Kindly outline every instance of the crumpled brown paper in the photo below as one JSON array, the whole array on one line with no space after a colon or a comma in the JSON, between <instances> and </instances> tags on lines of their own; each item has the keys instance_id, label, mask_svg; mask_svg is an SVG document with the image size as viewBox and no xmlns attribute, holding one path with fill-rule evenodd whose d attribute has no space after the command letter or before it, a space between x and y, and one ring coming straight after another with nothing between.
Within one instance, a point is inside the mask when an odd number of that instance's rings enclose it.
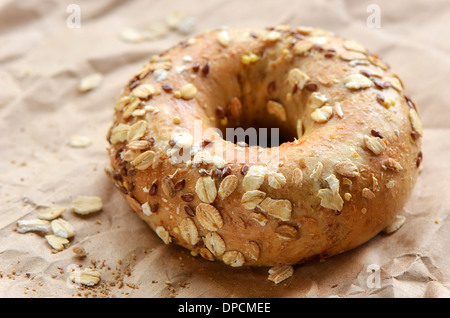
<instances>
[{"instance_id":1,"label":"crumpled brown paper","mask_svg":"<svg viewBox=\"0 0 450 318\"><path fill-rule=\"evenodd\" d=\"M0 297L335 297L450 297L450 257L447 250L450 237L449 205L450 115L447 104L450 99L447 78L450 73L450 45L447 40L450 5L447 1L373 1L369 4L361 1L151 1L76 1L74 8L73 1L7 1L0 1L0 150ZM107 179L104 172L107 161L105 136L111 121L114 102L122 87L149 57L162 51L194 33L222 26L269 26L279 24L315 26L333 31L340 36L361 41L373 52L378 54L401 76L409 94L418 106L424 126L422 170L413 194L401 214L408 220L396 233L379 235L359 248L321 262L314 262L296 266L294 276L277 285L267 279L268 268L234 268L193 256L180 247L165 244L134 214ZM42 233L19 234L15 230L18 220L34 218L40 206L68 206L77 195L100 195L104 204L103 211L82 217L68 210L62 216L75 226L76 234L66 249L55 254ZM101 274L101 282L93 288L72 284L69 274L73 269L96 268ZM99 85L84 93L79 92L80 79L94 73L101 73ZM67 145L72 136L88 137L88 144L78 148ZM74 247L83 248L88 255L80 258L72 251ZM79 9L80 17L72 16Z\"/></svg>"}]
</instances>

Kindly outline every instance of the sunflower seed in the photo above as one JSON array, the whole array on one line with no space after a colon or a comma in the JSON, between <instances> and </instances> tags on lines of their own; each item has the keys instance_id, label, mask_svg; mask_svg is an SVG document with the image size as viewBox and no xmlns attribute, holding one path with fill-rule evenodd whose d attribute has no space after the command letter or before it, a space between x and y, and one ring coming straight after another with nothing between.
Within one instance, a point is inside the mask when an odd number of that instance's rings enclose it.
<instances>
[{"instance_id":1,"label":"sunflower seed","mask_svg":"<svg viewBox=\"0 0 450 318\"><path fill-rule=\"evenodd\" d=\"M400 93L402 92L403 88L403 87L399 79L395 78L392 78L390 81L392 87Z\"/></svg>"},{"instance_id":2,"label":"sunflower seed","mask_svg":"<svg viewBox=\"0 0 450 318\"><path fill-rule=\"evenodd\" d=\"M415 109L413 109L411 108L409 112L409 117L413 130L421 136L423 135L423 130L421 121L419 116Z\"/></svg>"},{"instance_id":3,"label":"sunflower seed","mask_svg":"<svg viewBox=\"0 0 450 318\"><path fill-rule=\"evenodd\" d=\"M376 55L370 55L369 57L368 55L368 59L373 65L377 66L386 71L387 70L390 68L383 62L379 59L378 59Z\"/></svg>"}]
</instances>

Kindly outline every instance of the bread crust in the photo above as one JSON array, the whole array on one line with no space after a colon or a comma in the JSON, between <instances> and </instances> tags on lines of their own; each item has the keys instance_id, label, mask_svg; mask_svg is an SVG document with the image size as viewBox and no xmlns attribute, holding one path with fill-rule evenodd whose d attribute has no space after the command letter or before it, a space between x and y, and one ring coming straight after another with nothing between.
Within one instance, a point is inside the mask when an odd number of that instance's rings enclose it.
<instances>
[{"instance_id":1,"label":"bread crust","mask_svg":"<svg viewBox=\"0 0 450 318\"><path fill-rule=\"evenodd\" d=\"M149 225L164 242L178 244L211 261L218 260L232 266L252 265L269 266L300 263L315 257L325 258L354 248L369 240L391 223L407 201L414 187L421 158L422 129L416 106L407 96L400 78L383 62L358 42L345 40L321 29L281 26L272 28L233 28L207 31L151 58L124 88L115 107L114 122L107 136L111 166L106 172L134 211ZM296 137L276 147L244 146L224 140L219 134L228 127L280 127L283 133Z\"/></svg>"}]
</instances>

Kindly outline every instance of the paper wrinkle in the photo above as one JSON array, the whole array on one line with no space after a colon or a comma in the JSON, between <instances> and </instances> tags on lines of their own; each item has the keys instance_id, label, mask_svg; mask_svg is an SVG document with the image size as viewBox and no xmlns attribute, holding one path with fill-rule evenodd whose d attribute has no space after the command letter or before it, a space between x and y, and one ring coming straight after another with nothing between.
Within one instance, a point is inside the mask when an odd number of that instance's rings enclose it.
<instances>
[{"instance_id":1,"label":"paper wrinkle","mask_svg":"<svg viewBox=\"0 0 450 318\"><path fill-rule=\"evenodd\" d=\"M367 3L292 1L282 0L262 4L257 0L241 1L180 1L76 1L81 9L81 28L72 30L66 25L68 1L19 2L10 0L0 7L0 75L0 144L1 148L0 173L0 297L199 297L450 297L450 256L447 251L450 238L450 190L448 186L450 178L450 113L447 106L450 95L447 85L450 68L450 45L441 39L448 37L448 15L450 3L439 0L439 13L425 9L419 0L410 1L400 9L397 2L380 2L381 29L367 28ZM166 23L165 19L175 8L193 19L195 32L224 26L270 26L280 23L321 27L343 37L360 41L390 65L402 79L410 96L418 106L424 129L422 169L412 196L401 214L407 218L402 228L389 235L382 234L356 249L322 262L314 262L295 266L294 276L276 286L268 280L268 268L234 268L193 256L181 247L164 244L130 208L105 175L104 169L108 164L106 133L112 121L114 103L122 88L152 55L157 54L191 36L173 32L151 41L128 43L119 40L119 33L124 27L145 28ZM13 230L18 220L36 217L38 206L70 206L72 199L79 195L100 195L104 204L103 211L82 218L67 210L61 216L74 226L76 233L67 249L54 254L41 233L19 234ZM101 284L89 292L67 281L71 269L94 267L102 273ZM83 94L77 91L81 78L98 71L105 77L100 86ZM66 141L73 135L87 136L93 141L88 147L76 149L67 146ZM379 269L380 285L373 288L371 284L371 268ZM76 258L73 247L84 248L88 254L85 258ZM120 288L116 276L120 276L125 284ZM420 24L411 24L415 17L420 17Z\"/></svg>"}]
</instances>

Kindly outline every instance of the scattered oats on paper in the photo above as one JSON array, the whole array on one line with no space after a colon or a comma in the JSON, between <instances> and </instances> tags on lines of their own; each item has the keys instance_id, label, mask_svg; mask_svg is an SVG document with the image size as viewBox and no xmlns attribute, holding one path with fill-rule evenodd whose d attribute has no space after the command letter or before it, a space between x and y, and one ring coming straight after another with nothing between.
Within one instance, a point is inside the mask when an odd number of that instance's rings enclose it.
<instances>
[{"instance_id":1,"label":"scattered oats on paper","mask_svg":"<svg viewBox=\"0 0 450 318\"><path fill-rule=\"evenodd\" d=\"M96 88L100 85L103 80L103 75L99 73L93 73L81 79L79 85L79 91L83 93L92 90Z\"/></svg>"},{"instance_id":2,"label":"scattered oats on paper","mask_svg":"<svg viewBox=\"0 0 450 318\"><path fill-rule=\"evenodd\" d=\"M72 207L74 212L78 214L85 215L96 212L102 210L103 206L102 201L100 197L92 196L78 196L77 198L72 201Z\"/></svg>"}]
</instances>

